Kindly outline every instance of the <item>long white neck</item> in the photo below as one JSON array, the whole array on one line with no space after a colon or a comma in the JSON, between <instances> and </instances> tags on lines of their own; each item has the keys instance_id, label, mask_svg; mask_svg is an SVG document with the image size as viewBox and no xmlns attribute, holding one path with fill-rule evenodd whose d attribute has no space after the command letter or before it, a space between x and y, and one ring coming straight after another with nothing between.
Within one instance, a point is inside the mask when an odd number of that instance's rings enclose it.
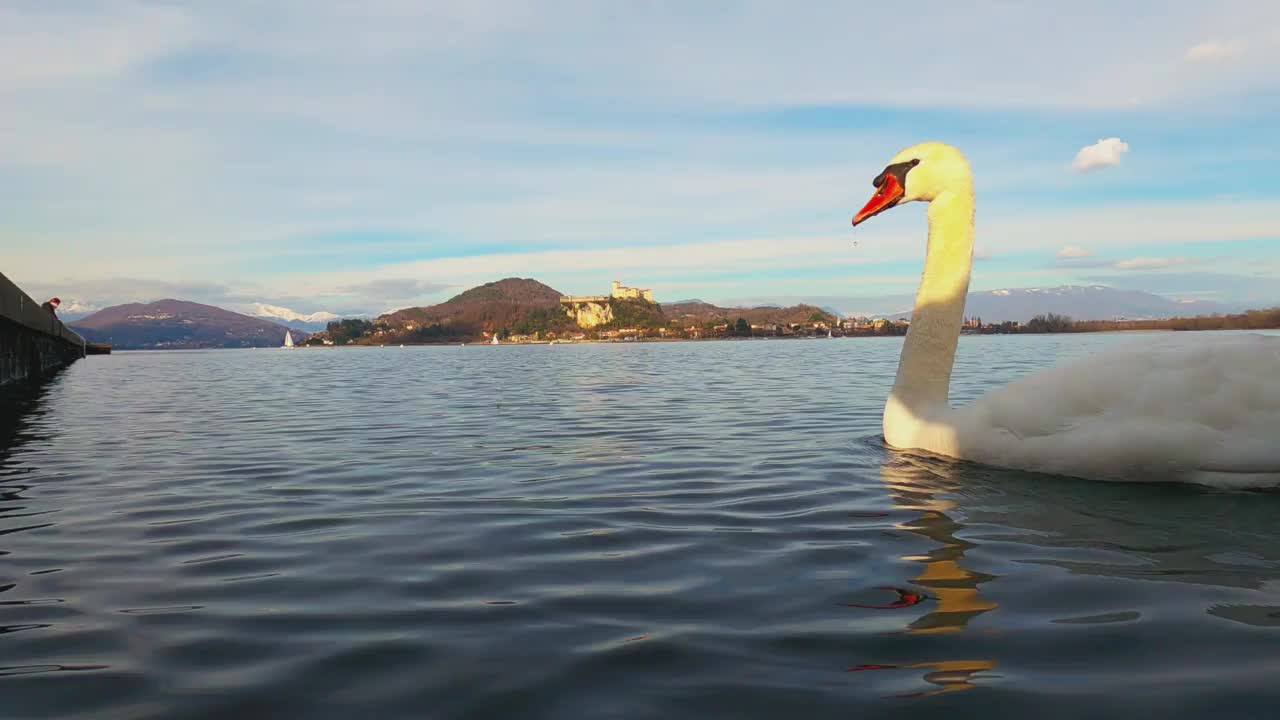
<instances>
[{"instance_id":1,"label":"long white neck","mask_svg":"<svg viewBox=\"0 0 1280 720\"><path fill-rule=\"evenodd\" d=\"M885 409L884 430L887 443L899 447L921 447L942 452L948 440L937 435L946 431L939 423L940 417L947 409L949 383L962 324L972 265L974 201L971 184L961 188L945 191L932 200L928 208L929 234L927 254L908 333L905 340L895 382Z\"/></svg>"}]
</instances>

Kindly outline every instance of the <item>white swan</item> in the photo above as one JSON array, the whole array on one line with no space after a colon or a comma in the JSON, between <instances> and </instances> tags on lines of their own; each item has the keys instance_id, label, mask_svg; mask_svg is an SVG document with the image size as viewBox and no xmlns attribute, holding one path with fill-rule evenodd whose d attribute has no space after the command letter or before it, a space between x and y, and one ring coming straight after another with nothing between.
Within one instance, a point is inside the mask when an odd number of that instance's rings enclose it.
<instances>
[{"instance_id":1,"label":"white swan","mask_svg":"<svg viewBox=\"0 0 1280 720\"><path fill-rule=\"evenodd\" d=\"M876 194L853 219L854 225L905 201L928 201L929 240L924 268L896 377L884 410L883 427L886 444L1004 467L1103 480L1179 481L1234 488L1280 486L1280 338L1253 334L1167 337L1123 346L1019 379L962 408L949 408L948 391L971 273L974 205L972 175L964 155L949 145L931 142L902 149L875 180Z\"/></svg>"}]
</instances>

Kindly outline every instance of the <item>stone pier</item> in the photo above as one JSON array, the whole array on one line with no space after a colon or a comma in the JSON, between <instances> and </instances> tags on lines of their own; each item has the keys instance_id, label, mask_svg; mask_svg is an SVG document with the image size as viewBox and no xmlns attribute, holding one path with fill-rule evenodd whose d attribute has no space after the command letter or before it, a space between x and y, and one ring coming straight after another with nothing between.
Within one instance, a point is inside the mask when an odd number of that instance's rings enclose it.
<instances>
[{"instance_id":1,"label":"stone pier","mask_svg":"<svg viewBox=\"0 0 1280 720\"><path fill-rule=\"evenodd\" d=\"M69 329L57 318L42 308L40 302L34 300L2 274L0 274L0 385L25 381L35 381L84 356L86 351L85 340Z\"/></svg>"}]
</instances>

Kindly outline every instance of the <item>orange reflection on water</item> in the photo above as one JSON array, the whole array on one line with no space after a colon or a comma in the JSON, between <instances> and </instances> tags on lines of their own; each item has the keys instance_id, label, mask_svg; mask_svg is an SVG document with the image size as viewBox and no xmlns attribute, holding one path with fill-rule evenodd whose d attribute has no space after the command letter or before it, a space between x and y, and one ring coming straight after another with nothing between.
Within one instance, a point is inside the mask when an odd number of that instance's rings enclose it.
<instances>
[{"instance_id":1,"label":"orange reflection on water","mask_svg":"<svg viewBox=\"0 0 1280 720\"><path fill-rule=\"evenodd\" d=\"M911 665L906 667L914 669L930 669L924 674L923 679L936 687L926 691L909 695L916 697L935 695L950 692L966 690L976 687L971 681L976 673L994 668L994 662L981 660L955 660Z\"/></svg>"},{"instance_id":2,"label":"orange reflection on water","mask_svg":"<svg viewBox=\"0 0 1280 720\"><path fill-rule=\"evenodd\" d=\"M922 567L912 583L924 589L934 602L919 604L928 611L907 625L908 634L936 634L962 632L971 620L998 607L997 603L981 596L981 585L995 578L990 575L966 569L962 564L966 551L976 545L956 536L965 527L946 514L955 507L955 502L942 496L958 489L958 484L931 468L928 460L892 452L881 468L881 478L898 508L919 512L916 516L896 527L932 540L937 546L922 555L903 556L904 560L921 563ZM909 664L858 666L849 670L894 669L925 670L922 680L936 687L909 696L925 696L970 689L977 674L995 668L995 661L982 659L966 659L922 662Z\"/></svg>"},{"instance_id":3,"label":"orange reflection on water","mask_svg":"<svg viewBox=\"0 0 1280 720\"><path fill-rule=\"evenodd\" d=\"M955 502L939 495L958 489L955 484L907 456L894 453L881 468L881 477L897 507L920 512L918 516L896 527L927 538L939 545L923 555L903 556L904 560L922 563L923 567L914 580L915 584L926 589L935 601L930 611L908 625L908 633L940 633L960 631L974 618L997 607L996 603L981 596L979 585L993 579L990 575L968 570L961 565L965 552L975 545L956 536L964 528L946 513L955 507Z\"/></svg>"},{"instance_id":4,"label":"orange reflection on water","mask_svg":"<svg viewBox=\"0 0 1280 720\"><path fill-rule=\"evenodd\" d=\"M847 672L858 672L874 670L927 670L921 678L936 687L919 692L905 694L900 697L922 697L975 688L973 681L977 673L995 668L995 662L984 660L954 660L952 661L926 662L903 665L865 665L849 668Z\"/></svg>"}]
</instances>

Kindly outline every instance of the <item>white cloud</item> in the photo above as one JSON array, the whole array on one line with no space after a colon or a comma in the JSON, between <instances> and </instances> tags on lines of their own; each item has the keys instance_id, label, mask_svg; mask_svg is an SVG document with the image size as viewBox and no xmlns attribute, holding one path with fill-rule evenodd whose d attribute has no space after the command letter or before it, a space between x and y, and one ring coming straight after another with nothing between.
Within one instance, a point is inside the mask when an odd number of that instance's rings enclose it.
<instances>
[{"instance_id":1,"label":"white cloud","mask_svg":"<svg viewBox=\"0 0 1280 720\"><path fill-rule=\"evenodd\" d=\"M90 266L53 281L27 278L20 275L14 280L30 294L43 297L58 295L64 300L60 313L85 315L107 307L128 303L146 303L169 298L213 305L250 315L308 322L324 322L340 316L323 310L310 313L298 312L290 307L323 305L342 312L346 316L370 312L369 307L378 303L378 298L367 298L343 288L327 288L322 292L304 297L287 293L287 283L277 278L263 285L249 283L233 286L214 283L158 281L130 276L111 276L95 271Z\"/></svg>"},{"instance_id":2,"label":"white cloud","mask_svg":"<svg viewBox=\"0 0 1280 720\"><path fill-rule=\"evenodd\" d=\"M1096 143L1080 149L1072 163L1072 168L1078 172L1085 172L1118 165L1123 154L1129 152L1129 145L1117 137L1101 139Z\"/></svg>"},{"instance_id":3,"label":"white cloud","mask_svg":"<svg viewBox=\"0 0 1280 720\"><path fill-rule=\"evenodd\" d=\"M310 322L325 322L338 319L339 315L325 311L319 311L307 314L303 314L286 307L262 303L253 303L253 314L260 317L267 317L293 321Z\"/></svg>"},{"instance_id":4,"label":"white cloud","mask_svg":"<svg viewBox=\"0 0 1280 720\"><path fill-rule=\"evenodd\" d=\"M1162 202L1139 202L1096 206L1082 212L1080 208L1041 209L1032 212L1004 213L991 218L979 200L979 212L985 212L980 228L984 241L997 251L1026 251L1032 248L1050 252L1086 237L1092 248L1150 247L1165 250L1175 244L1199 242L1219 242L1280 237L1280 217L1275 214L1274 202L1250 202L1207 200L1182 200Z\"/></svg>"},{"instance_id":5,"label":"white cloud","mask_svg":"<svg viewBox=\"0 0 1280 720\"><path fill-rule=\"evenodd\" d=\"M1244 45L1237 41L1208 41L1193 46L1187 51L1185 56L1188 61L1195 62L1227 60L1240 57L1244 51Z\"/></svg>"},{"instance_id":6,"label":"white cloud","mask_svg":"<svg viewBox=\"0 0 1280 720\"><path fill-rule=\"evenodd\" d=\"M1151 270L1162 269L1188 263L1191 259L1184 257L1158 257L1140 256L1115 262L1112 268L1123 270Z\"/></svg>"},{"instance_id":7,"label":"white cloud","mask_svg":"<svg viewBox=\"0 0 1280 720\"><path fill-rule=\"evenodd\" d=\"M148 60L185 47L193 40L195 33L190 17L178 8L132 3L120 3L99 8L74 8L41 3L24 8L0 7L0 65L6 69L0 76L0 92L27 89L73 88L82 92L92 82L120 75Z\"/></svg>"},{"instance_id":8,"label":"white cloud","mask_svg":"<svg viewBox=\"0 0 1280 720\"><path fill-rule=\"evenodd\" d=\"M1060 259L1076 259L1089 257L1092 253L1088 249L1073 245L1067 245L1057 252L1056 257Z\"/></svg>"},{"instance_id":9,"label":"white cloud","mask_svg":"<svg viewBox=\"0 0 1280 720\"><path fill-rule=\"evenodd\" d=\"M797 281L786 273L840 265L852 286L869 282L856 268L900 261L919 263L925 250L924 208L913 204L885 215L863 232L845 232L847 220L835 204L813 217L823 221L798 223L791 234L731 235L732 240L706 241L680 238L678 233L656 233L644 243L512 248L500 253L460 247L457 255L364 267L242 276L235 287L202 280L227 275L212 257L199 263L148 265L151 256L94 257L68 256L56 266L63 275L50 279L47 255L5 256L7 275L34 296L76 297L99 306L172 297L237 308L263 303L309 311L322 308L345 316L374 313L385 308L438 303L450 287L455 291L508 276L533 277L571 294L595 294L622 268L632 284L655 288L660 299L671 300L711 287L705 268L716 267L720 273L778 272L777 293L795 292ZM981 221L981 254L1000 256L1031 252L1047 257L1086 237L1091 248L1123 249L1135 256L1177 253L1171 247L1183 243L1227 242L1280 236L1280 221L1273 202L1205 201L1110 204L1083 212L1078 208L1020 210L992 204ZM151 281L129 274L143 268L176 282ZM1051 275L1088 261L1074 261L1043 272ZM758 281L739 279L730 284L756 286ZM980 282L994 273L983 268L977 277ZM1143 263L1131 263L1126 272L1142 269ZM1035 273L1020 270L1018 282ZM493 205L491 214L502 216L502 207Z\"/></svg>"},{"instance_id":10,"label":"white cloud","mask_svg":"<svg viewBox=\"0 0 1280 720\"><path fill-rule=\"evenodd\" d=\"M0 89L0 108L23 108L0 119L0 253L6 273L53 285L53 271L88 280L111 275L165 279L186 284L233 282L224 297L209 289L206 301L346 312L428 300L423 290L383 284L427 266L368 268L374 262L467 256L475 261L445 260L427 278L462 287L508 274L549 276L560 289L592 291L615 261L584 249L617 248L617 261L628 263L644 245L698 248L711 239L743 242L710 249L715 267L799 269L816 263L786 251L786 240L847 230L847 213L865 201L866 182L895 148L918 139L908 127L878 124L833 132L755 125L754 111L842 103L951 111L960 108L1126 108L1137 93L1156 124L1209 93L1233 101L1254 88L1271 89L1280 45L1264 39L1280 22L1280 3L1258 3L1226 13L1193 1L1176 3L1131 32L1138 10L1111 7L1044 21L1046 9L1034 5L966 7L922 0L911 31L929 46L967 37L942 73L926 54L906 54L891 75L863 74L849 83L848 26L894 26L896 9L812 4L798 10L762 1L692 7L678 18L649 3L610 11L584 1L534 6L378 1L359 8L285 0L273 4L7 3L0 4ZM1271 236L1278 232L1274 203L1242 208L1206 200L1181 206L1119 206L1017 214L980 198L982 251L1002 256L1030 247L1043 259L1071 241L1113 254L1119 244L1160 246L1122 254L1168 253L1167 242ZM1055 141L1040 133L970 131L962 121L953 136L982 168L984 193L1027 172L1026 189L1063 170L1061 145L1043 167L1013 163ZM918 208L885 219L858 238L855 259L918 258L924 240ZM1225 71L1180 60L1193 40L1228 38L1249 50ZM285 251L333 274L277 272L262 259ZM892 32L861 37L860 57L891 56L900 48ZM123 284L116 294L201 299L195 289L170 290ZM656 256L642 271L656 289L671 264ZM413 236L392 242L357 236L371 228ZM1185 159L1143 142L1143 158ZM1239 151L1246 138L1219 148L1217 129L1204 137L1218 151ZM561 268L542 257L552 247L569 248ZM346 233L354 239L312 244L305 239ZM847 235L829 244L837 258L850 249ZM777 249L750 239L776 237ZM366 292L344 286L377 281ZM1096 42L1077 42L1085 28Z\"/></svg>"},{"instance_id":11,"label":"white cloud","mask_svg":"<svg viewBox=\"0 0 1280 720\"><path fill-rule=\"evenodd\" d=\"M834 261L847 268L904 260L919 263L925 250L925 228L922 208L906 208L887 215L876 228L856 235L806 230L792 234L702 242L660 242L623 246L546 248L482 254L478 253L389 264L378 268L356 269L291 277L282 288L299 297L317 297L338 287L406 277L426 277L446 280L459 289L513 275L535 278L571 294L594 294L623 267L633 284L656 289L660 299L674 299L664 291L665 279L684 280L705 277L705 271L688 268L716 267L726 272L793 271L830 267ZM1076 208L1009 215L1002 212L986 218L982 225L982 246L975 259L1033 250L1051 253L1084 236L1096 247L1152 248L1146 252L1163 252L1176 243L1240 240L1276 236L1280 230L1273 203L1201 202L1114 204L1082 213ZM1146 269L1141 262L1120 269ZM856 274L850 283L863 282Z\"/></svg>"}]
</instances>

